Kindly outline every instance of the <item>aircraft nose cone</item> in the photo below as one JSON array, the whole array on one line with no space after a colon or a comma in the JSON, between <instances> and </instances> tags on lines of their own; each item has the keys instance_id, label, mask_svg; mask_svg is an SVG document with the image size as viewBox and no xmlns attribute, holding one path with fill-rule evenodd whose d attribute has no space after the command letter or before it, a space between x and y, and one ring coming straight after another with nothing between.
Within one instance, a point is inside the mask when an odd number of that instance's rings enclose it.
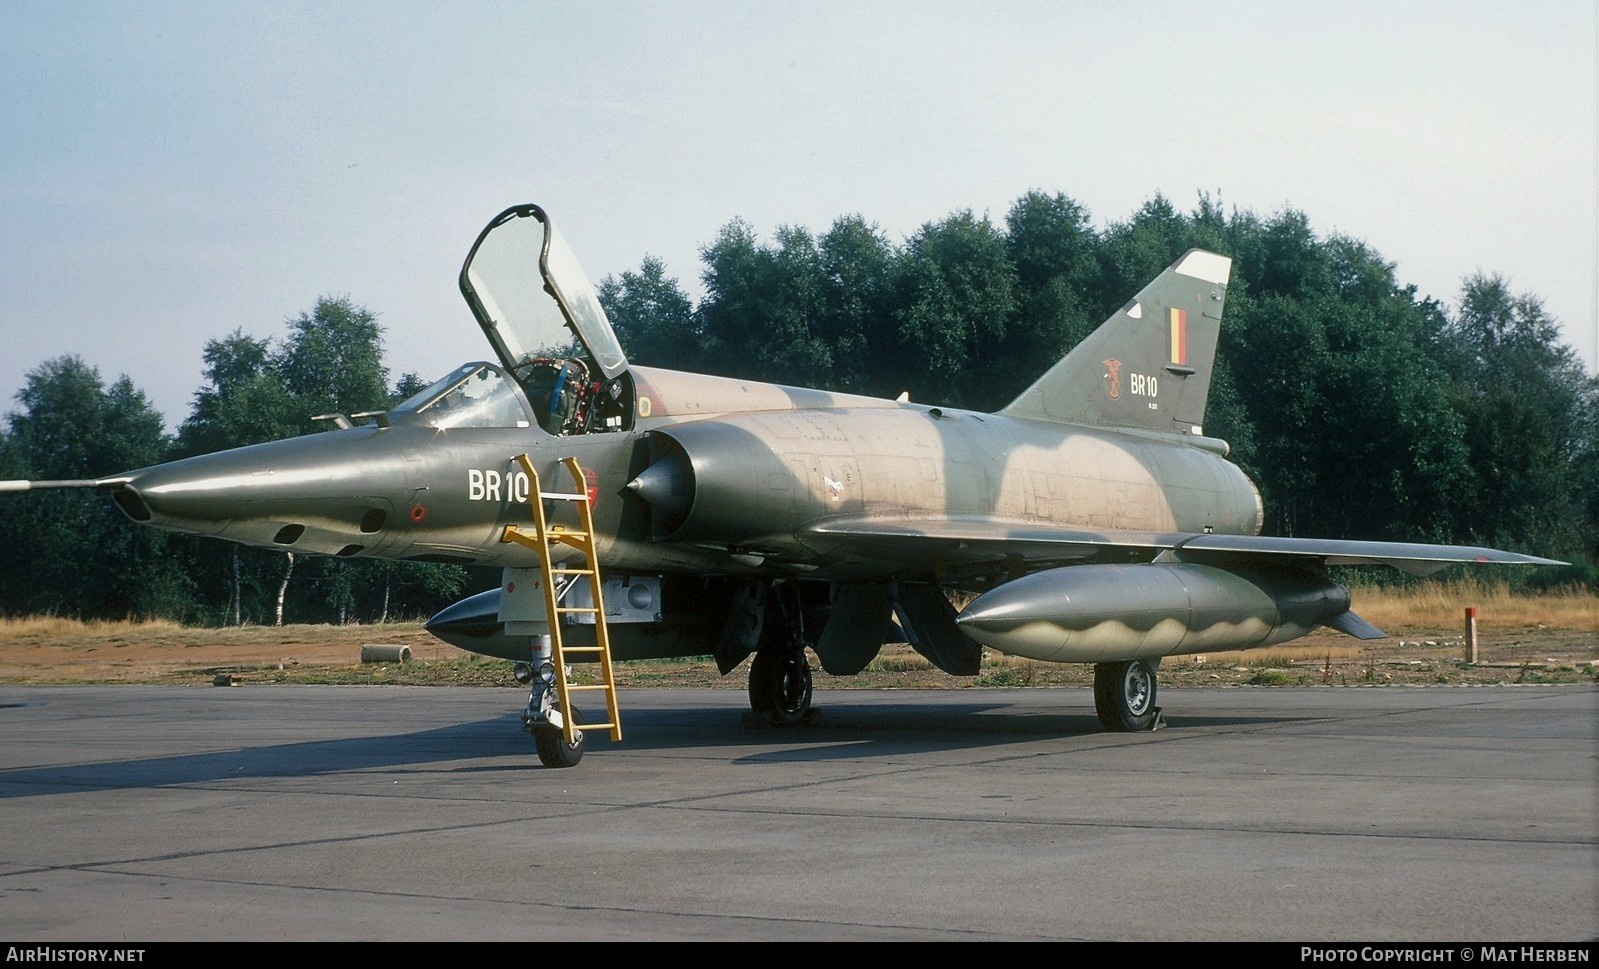
<instances>
[{"instance_id":1,"label":"aircraft nose cone","mask_svg":"<svg viewBox=\"0 0 1599 969\"><path fill-rule=\"evenodd\" d=\"M311 500L330 483L327 474L294 458L304 458L268 444L186 459L130 473L118 503L137 518L141 510L157 523L183 523L210 531L210 525L221 526L240 517L248 508L269 502L298 499Z\"/></svg>"},{"instance_id":2,"label":"aircraft nose cone","mask_svg":"<svg viewBox=\"0 0 1599 969\"><path fill-rule=\"evenodd\" d=\"M175 531L233 539L250 544L334 554L353 554L376 540L375 535L390 524L394 495L404 492L407 482L397 449L368 428L334 431L185 459L128 473L112 498L134 520Z\"/></svg>"}]
</instances>

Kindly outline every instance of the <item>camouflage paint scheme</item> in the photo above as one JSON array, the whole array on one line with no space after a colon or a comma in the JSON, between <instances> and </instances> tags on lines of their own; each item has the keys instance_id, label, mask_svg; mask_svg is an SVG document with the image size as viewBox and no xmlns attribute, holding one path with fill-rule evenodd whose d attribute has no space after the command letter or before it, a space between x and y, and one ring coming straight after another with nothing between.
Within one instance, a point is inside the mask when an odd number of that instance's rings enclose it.
<instances>
[{"instance_id":1,"label":"camouflage paint scheme","mask_svg":"<svg viewBox=\"0 0 1599 969\"><path fill-rule=\"evenodd\" d=\"M534 550L500 538L506 527L529 524L528 483L515 458L528 453L546 489L566 481L558 461L575 456L589 489L604 577L622 591L610 634L616 659L714 654L725 674L753 651L752 705L773 706L763 653L804 686L772 712L793 719L809 709L808 648L836 676L860 671L887 638L904 638L949 673L976 673L982 645L1043 661L1099 663L1095 702L1110 729L1153 726L1154 667L1160 656L1278 644L1325 624L1364 637L1382 635L1351 612L1348 592L1325 576L1327 564L1382 563L1424 574L1451 562L1544 563L1548 560L1481 548L1258 537L1263 515L1259 490L1227 457L1226 443L1203 435L1204 414L1231 260L1190 250L1003 410L983 413L628 365L588 281L539 207L511 207L485 228L461 273L461 288L499 359L465 366L389 413L331 417L337 428L85 482L0 482L0 491L65 485L106 489L135 522L285 551L502 566L506 582L435 615L429 629L456 646L499 657L530 659L528 626L501 592L538 568ZM979 594L958 617L946 592ZM549 503L555 521L574 524L568 501Z\"/></svg>"}]
</instances>

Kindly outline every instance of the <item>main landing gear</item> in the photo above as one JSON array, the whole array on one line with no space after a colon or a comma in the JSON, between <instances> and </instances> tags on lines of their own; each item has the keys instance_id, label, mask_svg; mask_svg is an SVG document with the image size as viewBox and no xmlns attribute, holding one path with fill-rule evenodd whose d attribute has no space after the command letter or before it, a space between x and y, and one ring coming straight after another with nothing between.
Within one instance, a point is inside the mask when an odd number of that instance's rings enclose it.
<instances>
[{"instance_id":1,"label":"main landing gear","mask_svg":"<svg viewBox=\"0 0 1599 969\"><path fill-rule=\"evenodd\" d=\"M807 655L802 615L797 596L789 589L780 591L770 599L758 647L750 666L749 681L749 699L753 715L773 725L800 724L812 716L813 679Z\"/></svg>"},{"instance_id":2,"label":"main landing gear","mask_svg":"<svg viewBox=\"0 0 1599 969\"><path fill-rule=\"evenodd\" d=\"M1094 692L1096 711L1105 730L1117 732L1130 732L1157 729L1164 724L1160 709L1155 703L1157 692L1156 660L1139 659L1128 661L1095 663Z\"/></svg>"},{"instance_id":3,"label":"main landing gear","mask_svg":"<svg viewBox=\"0 0 1599 969\"><path fill-rule=\"evenodd\" d=\"M803 648L796 650L762 649L756 653L750 668L749 691L751 709L757 716L768 717L773 724L801 723L810 715L813 687L811 670Z\"/></svg>"}]
</instances>

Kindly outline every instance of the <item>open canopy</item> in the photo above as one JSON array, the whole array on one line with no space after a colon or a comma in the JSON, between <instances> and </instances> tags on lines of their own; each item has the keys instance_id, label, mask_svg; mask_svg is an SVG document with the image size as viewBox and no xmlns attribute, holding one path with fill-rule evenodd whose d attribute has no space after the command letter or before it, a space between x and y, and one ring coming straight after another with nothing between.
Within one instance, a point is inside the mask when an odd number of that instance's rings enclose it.
<instances>
[{"instance_id":1,"label":"open canopy","mask_svg":"<svg viewBox=\"0 0 1599 969\"><path fill-rule=\"evenodd\" d=\"M632 425L632 383L625 356L590 281L544 211L534 204L508 208L489 223L471 249L459 278L462 292L505 369L523 389L532 404L538 424L554 435L623 430Z\"/></svg>"},{"instance_id":2,"label":"open canopy","mask_svg":"<svg viewBox=\"0 0 1599 969\"><path fill-rule=\"evenodd\" d=\"M627 368L627 360L589 280L544 211L536 205L524 204L503 211L483 230L468 256L460 277L460 289L503 364L519 376L534 360L582 356L609 380L620 376Z\"/></svg>"}]
</instances>

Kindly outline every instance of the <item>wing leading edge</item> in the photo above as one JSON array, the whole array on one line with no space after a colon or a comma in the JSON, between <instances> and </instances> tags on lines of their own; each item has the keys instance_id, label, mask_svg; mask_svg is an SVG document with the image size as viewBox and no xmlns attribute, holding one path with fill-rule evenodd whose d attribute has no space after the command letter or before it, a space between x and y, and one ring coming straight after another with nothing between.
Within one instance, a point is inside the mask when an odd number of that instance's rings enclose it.
<instances>
[{"instance_id":1,"label":"wing leading edge","mask_svg":"<svg viewBox=\"0 0 1599 969\"><path fill-rule=\"evenodd\" d=\"M1484 547L1370 541L1213 534L1070 530L981 517L959 517L931 520L833 519L806 529L807 541L872 557L929 559L957 565L1016 560L1033 568L1098 557L1105 551L1124 549L1163 556L1170 561L1294 564L1313 567L1332 565L1385 565L1422 577L1453 564L1565 565L1560 561Z\"/></svg>"}]
</instances>

